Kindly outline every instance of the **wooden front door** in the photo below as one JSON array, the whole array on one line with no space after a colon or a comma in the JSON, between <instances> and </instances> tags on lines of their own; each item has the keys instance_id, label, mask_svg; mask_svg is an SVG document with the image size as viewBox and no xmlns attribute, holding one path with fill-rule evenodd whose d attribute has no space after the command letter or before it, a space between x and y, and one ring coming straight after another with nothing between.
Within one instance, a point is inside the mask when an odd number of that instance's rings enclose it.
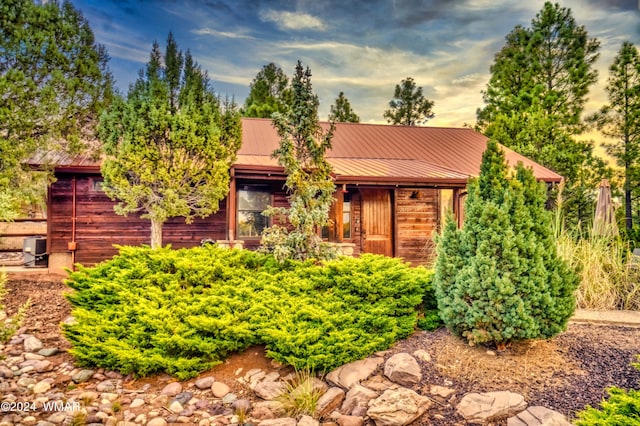
<instances>
[{"instance_id":1,"label":"wooden front door","mask_svg":"<svg viewBox=\"0 0 640 426\"><path fill-rule=\"evenodd\" d=\"M388 256L393 256L392 226L392 213L391 194L389 189L361 189L362 199L362 251L366 253L380 254Z\"/></svg>"}]
</instances>

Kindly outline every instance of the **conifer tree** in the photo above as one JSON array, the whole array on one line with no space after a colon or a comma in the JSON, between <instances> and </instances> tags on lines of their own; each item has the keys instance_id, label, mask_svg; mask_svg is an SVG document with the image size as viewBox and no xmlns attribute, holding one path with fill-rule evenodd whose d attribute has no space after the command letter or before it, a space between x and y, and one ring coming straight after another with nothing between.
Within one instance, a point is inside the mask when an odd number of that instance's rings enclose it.
<instances>
[{"instance_id":1,"label":"conifer tree","mask_svg":"<svg viewBox=\"0 0 640 426\"><path fill-rule=\"evenodd\" d=\"M327 224L330 207L333 201L334 184L331 175L332 168L325 158L326 151L331 148L334 127L333 122L325 133L319 124L318 111L319 101L312 88L310 68L304 69L299 60L292 81L292 106L284 113L274 113L273 124L281 138L279 148L272 154L284 168L287 177L285 185L290 194L289 198L290 208L270 208L264 213L270 216L284 215L293 229L289 229L276 224L264 231L261 243L263 250L271 252L281 261L287 258L304 259L325 257L325 251L319 233L320 228Z\"/></svg>"},{"instance_id":2,"label":"conifer tree","mask_svg":"<svg viewBox=\"0 0 640 426\"><path fill-rule=\"evenodd\" d=\"M577 285L577 277L557 255L550 224L550 213L545 210L546 189L535 180L531 171L518 164L514 178L508 178L508 167L503 153L496 142L490 140L483 156L480 177L470 183L468 196L465 206L465 222L462 230L457 230L450 219L438 241L438 253L434 283L442 319L453 333L464 338L471 344L494 343L500 350L513 340L551 337L563 330L574 309L573 292Z\"/></svg>"},{"instance_id":3,"label":"conifer tree","mask_svg":"<svg viewBox=\"0 0 640 426\"><path fill-rule=\"evenodd\" d=\"M216 212L220 202L228 193L229 171L241 142L240 129L240 117L231 101L222 106L210 87L207 75L193 59L189 51L183 57L173 37L169 34L165 56L161 52L158 44L154 43L148 64L135 83L131 86L126 100L119 100L101 117L100 132L107 156L102 166L104 181L103 188L106 194L119 202L115 207L116 213L124 215L135 213L151 221L151 247L162 247L162 225L168 218L182 216L188 224L196 217L205 217Z\"/></svg>"},{"instance_id":4,"label":"conifer tree","mask_svg":"<svg viewBox=\"0 0 640 426\"><path fill-rule=\"evenodd\" d=\"M291 97L292 93L288 78L282 69L274 63L269 63L260 70L250 85L250 91L245 101L245 104L241 112L244 117L271 118L273 113L277 112L282 113L287 109L291 102Z\"/></svg>"},{"instance_id":5,"label":"conifer tree","mask_svg":"<svg viewBox=\"0 0 640 426\"><path fill-rule=\"evenodd\" d=\"M338 98L336 98L334 105L331 105L330 110L329 117L329 121L336 122L347 122L358 123L360 120L359 116L355 113L351 107L349 100L345 97L344 92L340 92Z\"/></svg>"}]
</instances>

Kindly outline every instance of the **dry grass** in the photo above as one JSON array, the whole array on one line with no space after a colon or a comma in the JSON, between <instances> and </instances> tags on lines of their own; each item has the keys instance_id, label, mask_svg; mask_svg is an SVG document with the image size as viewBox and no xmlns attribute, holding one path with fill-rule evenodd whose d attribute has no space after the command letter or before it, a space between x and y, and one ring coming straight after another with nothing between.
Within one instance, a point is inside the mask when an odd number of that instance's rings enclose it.
<instances>
[{"instance_id":1,"label":"dry grass","mask_svg":"<svg viewBox=\"0 0 640 426\"><path fill-rule=\"evenodd\" d=\"M436 367L441 374L452 379L471 383L485 391L495 391L507 389L520 393L526 398L529 392L544 387L553 387L562 385L568 379L564 373L570 371L574 374L583 374L579 367L572 362L568 360L553 340L536 340L514 343L503 353L497 353L481 346L472 347L454 336L448 335L442 343L435 359Z\"/></svg>"}]
</instances>

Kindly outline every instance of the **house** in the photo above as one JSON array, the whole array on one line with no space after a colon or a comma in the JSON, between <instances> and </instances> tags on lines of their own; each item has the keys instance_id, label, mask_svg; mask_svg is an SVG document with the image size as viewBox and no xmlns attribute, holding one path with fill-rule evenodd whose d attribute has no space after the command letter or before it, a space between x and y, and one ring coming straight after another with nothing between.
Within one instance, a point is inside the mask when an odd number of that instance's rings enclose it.
<instances>
[{"instance_id":1,"label":"house","mask_svg":"<svg viewBox=\"0 0 640 426\"><path fill-rule=\"evenodd\" d=\"M352 247L354 255L374 253L400 257L414 264L426 262L433 254L433 235L440 225L447 211L452 211L460 221L463 214L463 200L468 179L477 176L487 138L469 128L412 127L345 123L337 123L332 146L326 157L333 167L336 187L335 202L331 211L332 227L322 230L324 239ZM150 222L137 217L116 215L113 209L114 203L102 191L99 163L86 156L59 162L55 170L56 181L49 187L47 243L50 269L58 270L76 263L91 265L109 258L118 252L115 245L137 245L150 243ZM232 245L239 240L246 248L255 249L259 244L261 231L270 223L261 213L267 205L288 206L283 169L270 154L278 147L279 138L269 119L246 119L242 120L242 144L235 163L230 170L231 179L229 195L221 202L218 213L188 225L180 218L171 218L163 227L163 242L177 248L199 245L203 239L230 241ZM505 147L507 160L512 165L522 162L533 170L538 179L549 183L560 182L560 176Z\"/></svg>"}]
</instances>

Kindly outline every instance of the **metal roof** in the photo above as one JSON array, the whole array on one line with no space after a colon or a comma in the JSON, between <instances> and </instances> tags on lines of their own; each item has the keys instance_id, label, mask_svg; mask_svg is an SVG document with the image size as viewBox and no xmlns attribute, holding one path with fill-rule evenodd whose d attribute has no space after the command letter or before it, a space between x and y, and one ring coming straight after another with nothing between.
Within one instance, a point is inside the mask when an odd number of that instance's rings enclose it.
<instances>
[{"instance_id":1,"label":"metal roof","mask_svg":"<svg viewBox=\"0 0 640 426\"><path fill-rule=\"evenodd\" d=\"M469 128L416 127L351 123L336 123L331 149L327 154L327 159L334 168L338 183L344 180L354 181L372 178L378 181L386 180L390 183L413 181L421 183L445 181L458 182L478 176L482 157L488 138ZM242 118L243 138L236 165L273 167L278 164L270 155L279 146L279 137L270 119L260 119ZM513 167L519 162L532 169L536 178L550 182L560 182L561 176L503 146L508 163ZM328 123L320 123L324 129L328 129Z\"/></svg>"}]
</instances>

